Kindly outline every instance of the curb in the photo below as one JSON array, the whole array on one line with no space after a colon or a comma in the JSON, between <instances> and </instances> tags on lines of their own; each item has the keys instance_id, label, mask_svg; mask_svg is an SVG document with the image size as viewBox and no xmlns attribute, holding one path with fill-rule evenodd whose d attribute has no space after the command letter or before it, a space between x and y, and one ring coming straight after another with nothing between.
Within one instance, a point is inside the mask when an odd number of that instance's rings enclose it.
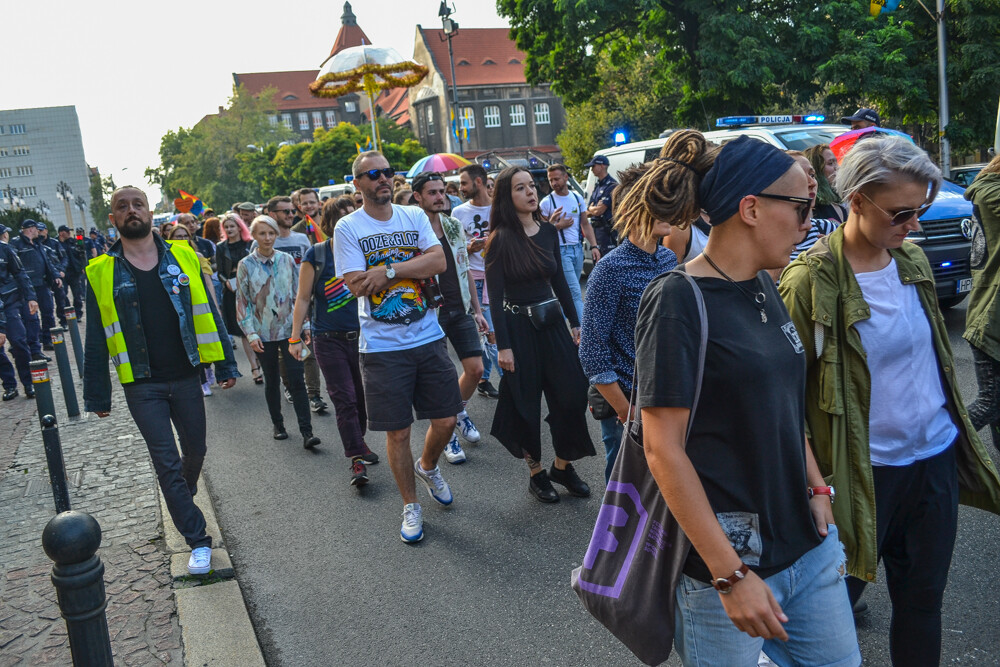
<instances>
[{"instance_id":1,"label":"curb","mask_svg":"<svg viewBox=\"0 0 1000 667\"><path fill-rule=\"evenodd\" d=\"M208 575L191 575L186 571L190 549L171 521L162 494L158 493L166 550L170 555L170 566L178 617L183 639L185 665L220 667L265 667L265 662L238 583L235 579L232 563L222 537L206 480L204 476L199 480L200 492L195 497L195 502L204 514L208 533L213 539L212 570Z\"/></svg>"}]
</instances>

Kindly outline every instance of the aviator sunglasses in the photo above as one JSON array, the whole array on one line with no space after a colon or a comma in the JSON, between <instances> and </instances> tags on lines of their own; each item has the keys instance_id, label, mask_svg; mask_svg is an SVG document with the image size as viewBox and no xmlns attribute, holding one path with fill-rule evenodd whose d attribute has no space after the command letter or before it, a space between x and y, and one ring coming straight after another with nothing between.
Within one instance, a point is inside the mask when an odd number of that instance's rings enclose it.
<instances>
[{"instance_id":1,"label":"aviator sunglasses","mask_svg":"<svg viewBox=\"0 0 1000 667\"><path fill-rule=\"evenodd\" d=\"M379 180L380 175L384 175L387 179L392 179L396 172L395 168L389 167L382 169L373 169L362 172L362 175L366 175L370 180L375 181Z\"/></svg>"},{"instance_id":2,"label":"aviator sunglasses","mask_svg":"<svg viewBox=\"0 0 1000 667\"><path fill-rule=\"evenodd\" d=\"M915 216L919 219L930 208L931 204L927 204L915 209L907 209L893 214L887 211L874 202L872 199L862 192L860 194L885 215L889 217L891 226L898 226L907 223Z\"/></svg>"},{"instance_id":3,"label":"aviator sunglasses","mask_svg":"<svg viewBox=\"0 0 1000 667\"><path fill-rule=\"evenodd\" d=\"M808 221L813 201L811 198L762 193L760 193L754 196L799 204L796 208L799 217L800 225Z\"/></svg>"}]
</instances>

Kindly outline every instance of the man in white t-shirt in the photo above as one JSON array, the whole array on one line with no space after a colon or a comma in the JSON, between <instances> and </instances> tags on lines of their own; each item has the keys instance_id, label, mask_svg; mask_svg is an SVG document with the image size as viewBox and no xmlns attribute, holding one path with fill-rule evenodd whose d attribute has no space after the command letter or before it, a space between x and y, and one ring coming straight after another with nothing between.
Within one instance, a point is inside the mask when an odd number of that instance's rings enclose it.
<instances>
[{"instance_id":1,"label":"man in white t-shirt","mask_svg":"<svg viewBox=\"0 0 1000 667\"><path fill-rule=\"evenodd\" d=\"M494 366L502 377L502 370L497 361L498 354L489 305L485 298L485 270L482 252L489 232L489 217L492 204L487 184L488 177L484 168L478 164L472 164L460 168L460 191L467 201L453 209L452 215L462 223L467 237L470 241L468 245L469 271L473 278L483 315L489 327L483 352L483 375L477 387L479 394L498 399L499 393L490 381L491 372Z\"/></svg>"},{"instance_id":2,"label":"man in white t-shirt","mask_svg":"<svg viewBox=\"0 0 1000 667\"><path fill-rule=\"evenodd\" d=\"M456 416L463 408L456 370L447 353L444 335L431 304L426 299L420 282L447 270L446 257L425 213L417 207L395 206L391 203L393 169L379 151L362 152L353 163L354 184L363 195L363 207L339 220L334 232L335 265L339 267L350 291L359 299L361 343L359 348L369 431L387 431L388 459L404 502L401 540L415 543L423 538L422 510L416 498L415 479L419 478L434 499L445 506L451 504L453 496L438 467L438 461L456 425ZM421 457L414 463L410 447L410 435L415 411L417 419L430 419Z\"/></svg>"},{"instance_id":3,"label":"man in white t-shirt","mask_svg":"<svg viewBox=\"0 0 1000 667\"><path fill-rule=\"evenodd\" d=\"M586 207L583 197L569 189L569 172L563 164L552 164L547 168L548 179L552 192L541 199L540 206L540 215L559 231L562 267L581 321L583 317L583 301L580 283L584 260L582 241L585 236L590 244L592 258L595 263L600 259L600 251L597 245L593 228L586 214Z\"/></svg>"}]
</instances>

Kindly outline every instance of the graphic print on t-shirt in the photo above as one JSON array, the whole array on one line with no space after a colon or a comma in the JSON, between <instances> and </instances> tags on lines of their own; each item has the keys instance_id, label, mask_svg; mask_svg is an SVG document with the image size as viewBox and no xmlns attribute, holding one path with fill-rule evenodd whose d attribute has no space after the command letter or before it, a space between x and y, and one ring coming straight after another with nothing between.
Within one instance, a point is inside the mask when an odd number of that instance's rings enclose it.
<instances>
[{"instance_id":1,"label":"graphic print on t-shirt","mask_svg":"<svg viewBox=\"0 0 1000 667\"><path fill-rule=\"evenodd\" d=\"M721 512L716 514L719 523L734 549L744 564L755 566L759 565L762 552L762 541L760 531L760 520L758 514L745 512Z\"/></svg>"},{"instance_id":2,"label":"graphic print on t-shirt","mask_svg":"<svg viewBox=\"0 0 1000 667\"><path fill-rule=\"evenodd\" d=\"M791 343L796 354L802 354L804 351L804 347L799 336L796 328L793 322L790 321L781 326L782 331L784 332L790 343Z\"/></svg>"},{"instance_id":3,"label":"graphic print on t-shirt","mask_svg":"<svg viewBox=\"0 0 1000 667\"><path fill-rule=\"evenodd\" d=\"M335 311L350 303L354 298L352 294L348 289L345 281L341 277L333 276L324 282L324 294L327 305L326 312L330 313Z\"/></svg>"},{"instance_id":4,"label":"graphic print on t-shirt","mask_svg":"<svg viewBox=\"0 0 1000 667\"><path fill-rule=\"evenodd\" d=\"M371 317L375 320L389 324L408 324L420 320L427 311L418 283L412 279L404 279L384 291L370 296ZM415 230L376 234L358 239L368 267L380 266L389 263L398 263L407 261L420 253L418 246L419 233Z\"/></svg>"}]
</instances>

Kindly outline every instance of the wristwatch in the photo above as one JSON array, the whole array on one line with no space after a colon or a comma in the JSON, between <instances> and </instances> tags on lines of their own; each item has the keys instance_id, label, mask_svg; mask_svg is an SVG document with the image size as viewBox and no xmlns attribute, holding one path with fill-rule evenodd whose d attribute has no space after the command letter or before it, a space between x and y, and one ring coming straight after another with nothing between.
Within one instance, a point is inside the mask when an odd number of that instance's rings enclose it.
<instances>
[{"instance_id":1,"label":"wristwatch","mask_svg":"<svg viewBox=\"0 0 1000 667\"><path fill-rule=\"evenodd\" d=\"M386 270L385 274L387 279L391 280L395 278L396 273L394 269L391 264L386 264Z\"/></svg>"},{"instance_id":2,"label":"wristwatch","mask_svg":"<svg viewBox=\"0 0 1000 667\"><path fill-rule=\"evenodd\" d=\"M743 579L749 571L749 567L744 563L735 571L732 576L725 578L717 578L712 581L713 587L721 594L729 594L736 583Z\"/></svg>"},{"instance_id":3,"label":"wristwatch","mask_svg":"<svg viewBox=\"0 0 1000 667\"><path fill-rule=\"evenodd\" d=\"M811 499L817 495L826 495L830 497L831 504L833 504L835 497L835 489L831 486L822 486L820 487L809 487L807 491L809 499Z\"/></svg>"}]
</instances>

